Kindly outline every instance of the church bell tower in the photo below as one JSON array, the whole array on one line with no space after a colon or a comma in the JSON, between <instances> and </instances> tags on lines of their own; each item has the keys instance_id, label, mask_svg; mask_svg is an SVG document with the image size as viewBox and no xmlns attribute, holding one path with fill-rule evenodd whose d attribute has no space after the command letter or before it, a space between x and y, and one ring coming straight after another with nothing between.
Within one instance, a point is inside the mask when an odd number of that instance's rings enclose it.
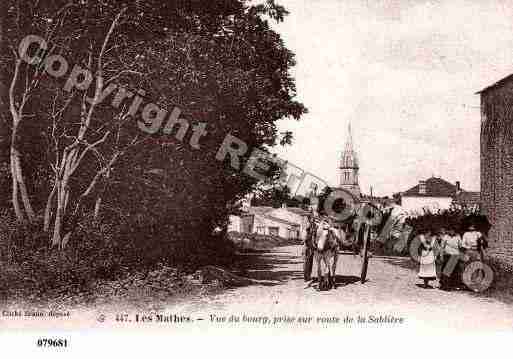
<instances>
[{"instance_id":1,"label":"church bell tower","mask_svg":"<svg viewBox=\"0 0 513 359\"><path fill-rule=\"evenodd\" d=\"M352 136L351 125L349 122L348 128L348 132L344 150L341 157L339 169L340 169L340 178L339 187L350 192L355 196L360 199L361 195L358 178L359 166L357 155L354 150Z\"/></svg>"}]
</instances>

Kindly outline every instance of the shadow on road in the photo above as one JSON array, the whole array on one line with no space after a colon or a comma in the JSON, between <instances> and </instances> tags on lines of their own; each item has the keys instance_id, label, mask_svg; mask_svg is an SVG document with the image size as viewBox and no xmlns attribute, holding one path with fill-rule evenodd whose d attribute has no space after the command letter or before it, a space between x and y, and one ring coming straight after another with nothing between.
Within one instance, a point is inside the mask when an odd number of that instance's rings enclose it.
<instances>
[{"instance_id":1,"label":"shadow on road","mask_svg":"<svg viewBox=\"0 0 513 359\"><path fill-rule=\"evenodd\" d=\"M360 277L349 275L336 275L335 278L335 288L329 290L336 290L340 288L360 281ZM313 289L319 290L318 285L318 278L314 277L311 282L307 285L307 289L309 287L315 288ZM302 277L298 278L296 279L302 279Z\"/></svg>"},{"instance_id":2,"label":"shadow on road","mask_svg":"<svg viewBox=\"0 0 513 359\"><path fill-rule=\"evenodd\" d=\"M353 284L360 281L360 277L349 275L336 275L335 278L335 283L337 288L340 287L347 286L345 285Z\"/></svg>"},{"instance_id":3,"label":"shadow on road","mask_svg":"<svg viewBox=\"0 0 513 359\"><path fill-rule=\"evenodd\" d=\"M418 264L413 261L410 257L381 257L380 259L382 262L398 266L406 269L415 270L417 269Z\"/></svg>"},{"instance_id":4,"label":"shadow on road","mask_svg":"<svg viewBox=\"0 0 513 359\"><path fill-rule=\"evenodd\" d=\"M303 281L303 276L302 265L303 261L302 257L285 251L276 250L274 251L265 251L241 253L230 269L234 274L257 281L254 285L273 286L280 285L289 281L298 280ZM335 282L337 288L352 284L360 281L359 277L351 275L336 275ZM308 286L316 287L317 278L315 278L315 270L313 274L313 280Z\"/></svg>"},{"instance_id":5,"label":"shadow on road","mask_svg":"<svg viewBox=\"0 0 513 359\"><path fill-rule=\"evenodd\" d=\"M241 253L230 269L234 274L254 280L259 281L258 285L267 285L269 286L278 285L293 279L302 278L302 271L296 269L301 262L299 258L286 252L272 251L263 251L256 253Z\"/></svg>"}]
</instances>

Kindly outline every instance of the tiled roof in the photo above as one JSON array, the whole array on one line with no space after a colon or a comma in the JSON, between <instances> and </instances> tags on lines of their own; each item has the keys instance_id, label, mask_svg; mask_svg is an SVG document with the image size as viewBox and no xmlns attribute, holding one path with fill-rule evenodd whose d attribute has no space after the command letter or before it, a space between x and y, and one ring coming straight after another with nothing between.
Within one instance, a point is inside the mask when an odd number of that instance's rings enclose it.
<instances>
[{"instance_id":1,"label":"tiled roof","mask_svg":"<svg viewBox=\"0 0 513 359\"><path fill-rule=\"evenodd\" d=\"M271 215L271 212L277 209L269 206L253 206L248 208L241 216L260 216L271 220L277 222L296 227L301 224L293 222ZM301 214L308 214L308 212L301 209L301 208L292 207L285 209L294 213Z\"/></svg>"},{"instance_id":2,"label":"tiled roof","mask_svg":"<svg viewBox=\"0 0 513 359\"><path fill-rule=\"evenodd\" d=\"M455 197L457 189L456 186L440 178L435 177L431 177L425 181L426 183L426 194L419 194L419 184L402 193L402 196L411 197Z\"/></svg>"},{"instance_id":3,"label":"tiled roof","mask_svg":"<svg viewBox=\"0 0 513 359\"><path fill-rule=\"evenodd\" d=\"M298 215L305 216L307 216L311 213L301 208L297 207L287 207L286 210L287 210Z\"/></svg>"},{"instance_id":4,"label":"tiled roof","mask_svg":"<svg viewBox=\"0 0 513 359\"><path fill-rule=\"evenodd\" d=\"M470 206L480 205L481 201L481 196L480 192L469 192L463 191L454 197L454 203L461 205Z\"/></svg>"},{"instance_id":5,"label":"tiled roof","mask_svg":"<svg viewBox=\"0 0 513 359\"><path fill-rule=\"evenodd\" d=\"M247 208L247 213L250 214L263 215L275 209L276 208L274 208L270 206L252 206Z\"/></svg>"},{"instance_id":6,"label":"tiled roof","mask_svg":"<svg viewBox=\"0 0 513 359\"><path fill-rule=\"evenodd\" d=\"M298 223L292 222L284 219L269 215L265 215L264 217L276 222L282 223L287 225L295 227L299 227L301 225Z\"/></svg>"},{"instance_id":7,"label":"tiled roof","mask_svg":"<svg viewBox=\"0 0 513 359\"><path fill-rule=\"evenodd\" d=\"M251 214L264 215L270 212L281 208L276 208L269 206L252 206L247 208L246 213L247 214ZM310 214L310 212L298 207L285 207L287 208L282 208L284 209L295 214L301 215L302 216L306 216Z\"/></svg>"},{"instance_id":8,"label":"tiled roof","mask_svg":"<svg viewBox=\"0 0 513 359\"><path fill-rule=\"evenodd\" d=\"M502 86L513 79L513 74L511 74L507 76L498 81L491 85L477 92L476 93L476 94L480 94L488 91L492 89L497 88Z\"/></svg>"}]
</instances>

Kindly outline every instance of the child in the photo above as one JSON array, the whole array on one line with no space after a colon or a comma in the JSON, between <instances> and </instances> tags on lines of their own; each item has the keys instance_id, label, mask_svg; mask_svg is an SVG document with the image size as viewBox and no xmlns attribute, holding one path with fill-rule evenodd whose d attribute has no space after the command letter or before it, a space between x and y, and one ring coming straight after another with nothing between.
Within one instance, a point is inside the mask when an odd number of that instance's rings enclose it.
<instances>
[{"instance_id":1,"label":"child","mask_svg":"<svg viewBox=\"0 0 513 359\"><path fill-rule=\"evenodd\" d=\"M424 288L429 288L429 281L437 279L436 272L435 256L433 248L433 238L430 229L419 235L420 242L419 255L419 264L420 262L418 277L424 280Z\"/></svg>"}]
</instances>

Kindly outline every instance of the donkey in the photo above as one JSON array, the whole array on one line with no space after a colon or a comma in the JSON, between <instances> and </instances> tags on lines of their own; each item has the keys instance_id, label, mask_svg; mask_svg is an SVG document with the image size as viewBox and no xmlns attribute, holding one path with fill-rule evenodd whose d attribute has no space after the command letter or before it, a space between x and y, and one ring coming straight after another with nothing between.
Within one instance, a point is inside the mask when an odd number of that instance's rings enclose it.
<instances>
[{"instance_id":1,"label":"donkey","mask_svg":"<svg viewBox=\"0 0 513 359\"><path fill-rule=\"evenodd\" d=\"M336 232L335 228L331 227L327 221L323 221L318 228L314 243L315 249L314 259L316 259L317 267L318 286L319 290L328 290L336 286L335 279L338 257L339 243L340 239ZM327 275L322 275L324 271Z\"/></svg>"}]
</instances>

